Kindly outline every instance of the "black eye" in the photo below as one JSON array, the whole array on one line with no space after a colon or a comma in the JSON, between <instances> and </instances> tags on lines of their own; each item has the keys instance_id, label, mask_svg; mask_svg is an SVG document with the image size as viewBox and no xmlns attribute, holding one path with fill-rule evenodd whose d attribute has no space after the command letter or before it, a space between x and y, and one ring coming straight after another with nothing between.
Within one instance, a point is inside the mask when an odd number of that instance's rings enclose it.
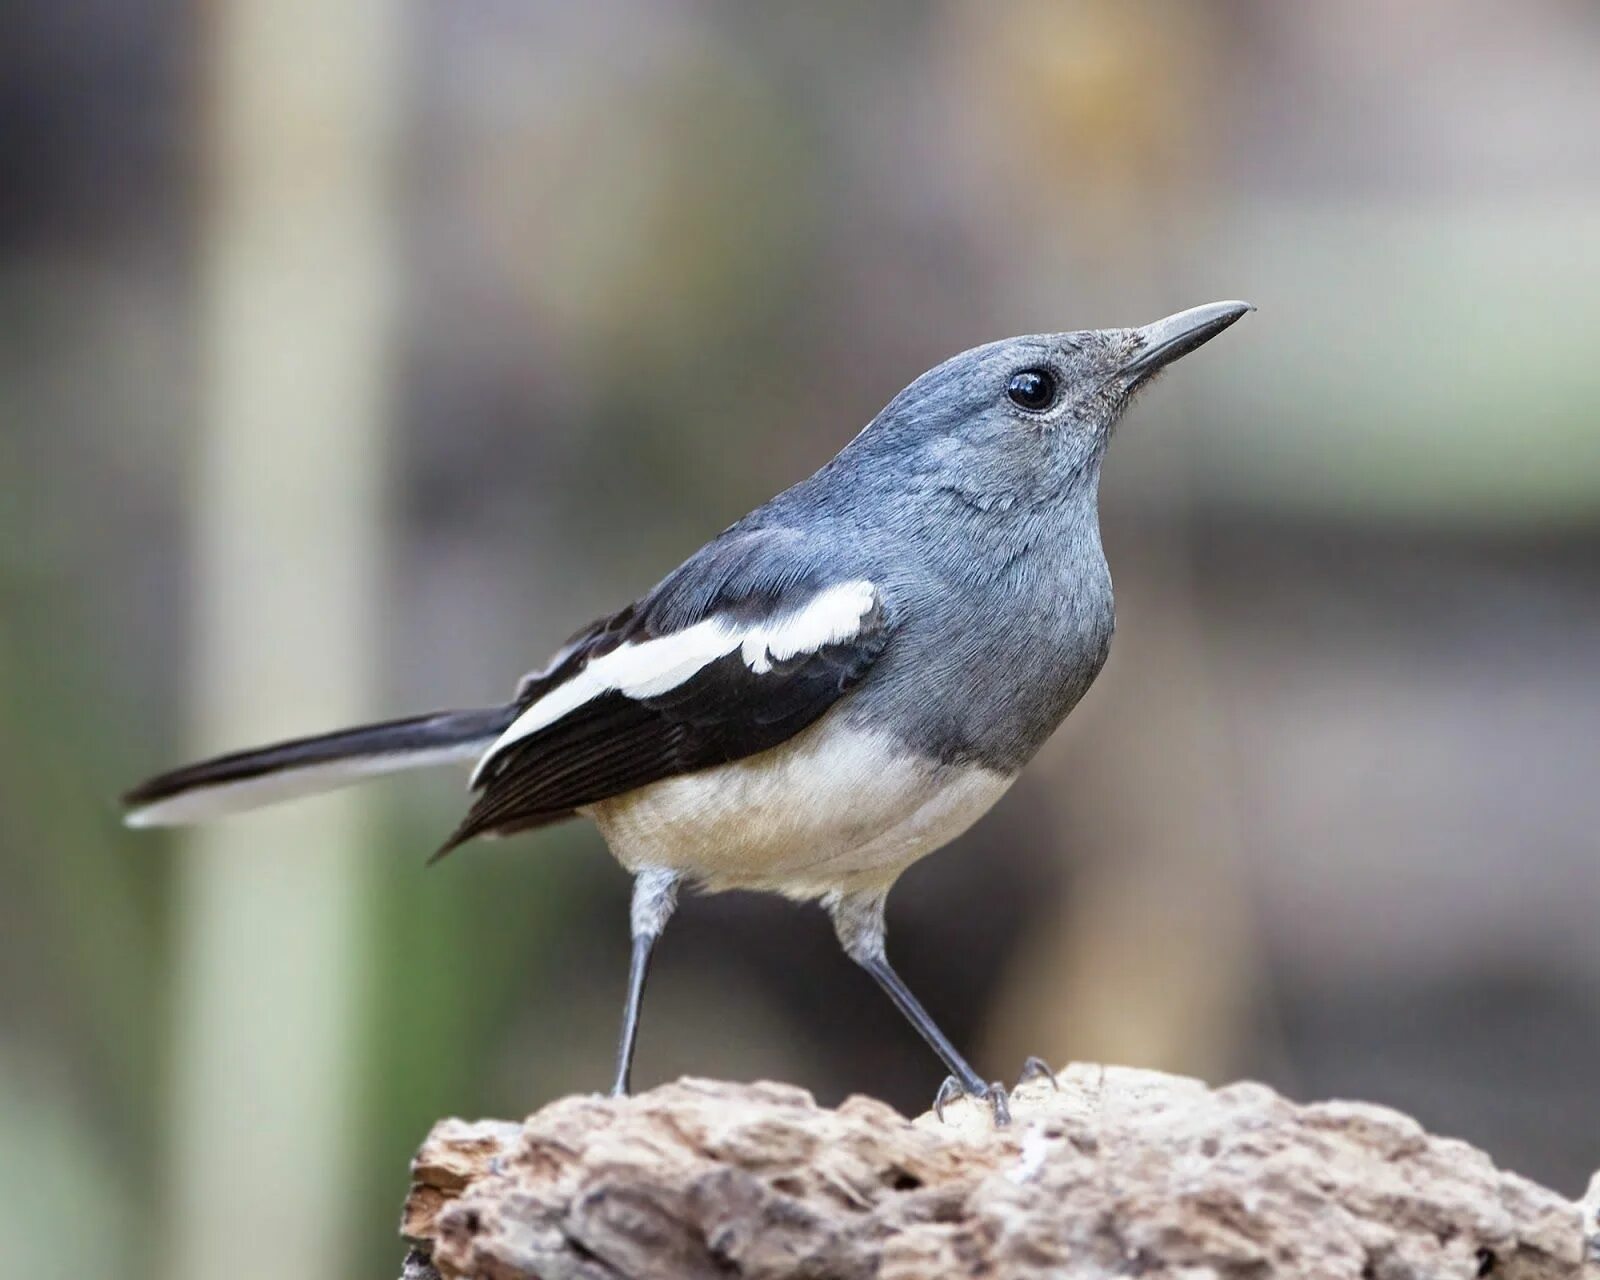
<instances>
[{"instance_id":1,"label":"black eye","mask_svg":"<svg viewBox=\"0 0 1600 1280\"><path fill-rule=\"evenodd\" d=\"M1040 369L1029 369L1014 374L1008 383L1007 394L1013 403L1026 410L1037 412L1047 409L1056 399L1056 380L1049 371Z\"/></svg>"}]
</instances>

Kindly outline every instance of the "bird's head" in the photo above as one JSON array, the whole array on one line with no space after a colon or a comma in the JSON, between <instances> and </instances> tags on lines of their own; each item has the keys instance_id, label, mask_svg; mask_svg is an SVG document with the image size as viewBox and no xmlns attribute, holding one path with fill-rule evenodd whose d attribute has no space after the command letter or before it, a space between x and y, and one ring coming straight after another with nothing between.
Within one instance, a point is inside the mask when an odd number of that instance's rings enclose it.
<instances>
[{"instance_id":1,"label":"bird's head","mask_svg":"<svg viewBox=\"0 0 1600 1280\"><path fill-rule=\"evenodd\" d=\"M1204 344L1254 308L1246 302L1225 301L1192 308L1142 327L1028 335L995 342L958 354L920 376L886 407L855 443L870 459L893 459L917 481L960 496L985 510L1018 508L1044 503L1083 476L1093 481L1112 431L1132 395L1171 363Z\"/></svg>"}]
</instances>

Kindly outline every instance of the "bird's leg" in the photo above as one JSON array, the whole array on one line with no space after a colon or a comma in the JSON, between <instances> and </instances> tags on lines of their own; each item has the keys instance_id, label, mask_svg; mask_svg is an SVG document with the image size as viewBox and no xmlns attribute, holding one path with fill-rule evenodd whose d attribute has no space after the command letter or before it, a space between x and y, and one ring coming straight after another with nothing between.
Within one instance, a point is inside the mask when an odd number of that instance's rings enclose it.
<instances>
[{"instance_id":1,"label":"bird's leg","mask_svg":"<svg viewBox=\"0 0 1600 1280\"><path fill-rule=\"evenodd\" d=\"M650 868L637 874L634 881L631 910L632 949L628 987L618 1051L613 1096L626 1096L629 1091L631 1071L644 988L654 945L675 907L680 877L679 872Z\"/></svg>"},{"instance_id":2,"label":"bird's leg","mask_svg":"<svg viewBox=\"0 0 1600 1280\"><path fill-rule=\"evenodd\" d=\"M856 894L832 894L825 902L844 950L850 958L872 975L898 1009L940 1058L950 1074L938 1091L934 1107L942 1120L944 1104L963 1093L989 1101L996 1126L1008 1125L1010 1117L1006 1090L997 1082L987 1085L966 1061L888 963L885 952L884 895L880 893Z\"/></svg>"}]
</instances>

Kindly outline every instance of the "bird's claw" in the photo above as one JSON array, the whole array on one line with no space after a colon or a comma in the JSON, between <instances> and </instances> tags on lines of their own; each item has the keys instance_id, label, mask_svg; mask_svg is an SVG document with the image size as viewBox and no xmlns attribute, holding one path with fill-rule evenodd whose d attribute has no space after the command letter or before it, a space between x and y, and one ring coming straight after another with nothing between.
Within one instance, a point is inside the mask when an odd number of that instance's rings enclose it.
<instances>
[{"instance_id":1,"label":"bird's claw","mask_svg":"<svg viewBox=\"0 0 1600 1280\"><path fill-rule=\"evenodd\" d=\"M1011 1119L1007 1090L998 1082L993 1082L980 1092L971 1094L954 1076L947 1076L937 1091L933 1108L939 1121L944 1122L944 1107L960 1096L974 1096L989 1102L995 1127L1006 1127Z\"/></svg>"},{"instance_id":2,"label":"bird's claw","mask_svg":"<svg viewBox=\"0 0 1600 1280\"><path fill-rule=\"evenodd\" d=\"M1019 1074L1016 1087L1020 1088L1023 1084L1036 1079L1047 1079L1053 1089L1059 1091L1059 1083L1054 1072L1045 1060L1036 1056L1030 1056L1026 1058Z\"/></svg>"}]
</instances>

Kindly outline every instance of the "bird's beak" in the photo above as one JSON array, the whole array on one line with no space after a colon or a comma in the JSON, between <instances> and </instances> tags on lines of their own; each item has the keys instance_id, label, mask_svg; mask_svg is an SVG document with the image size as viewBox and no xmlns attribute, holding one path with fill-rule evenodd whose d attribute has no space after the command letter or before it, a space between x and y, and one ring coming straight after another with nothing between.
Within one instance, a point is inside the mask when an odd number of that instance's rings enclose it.
<instances>
[{"instance_id":1,"label":"bird's beak","mask_svg":"<svg viewBox=\"0 0 1600 1280\"><path fill-rule=\"evenodd\" d=\"M1193 351L1219 334L1247 313L1256 309L1252 304L1241 301L1223 301L1192 308L1170 316L1133 331L1136 342L1133 356L1120 372L1132 385L1142 381L1172 362Z\"/></svg>"}]
</instances>

